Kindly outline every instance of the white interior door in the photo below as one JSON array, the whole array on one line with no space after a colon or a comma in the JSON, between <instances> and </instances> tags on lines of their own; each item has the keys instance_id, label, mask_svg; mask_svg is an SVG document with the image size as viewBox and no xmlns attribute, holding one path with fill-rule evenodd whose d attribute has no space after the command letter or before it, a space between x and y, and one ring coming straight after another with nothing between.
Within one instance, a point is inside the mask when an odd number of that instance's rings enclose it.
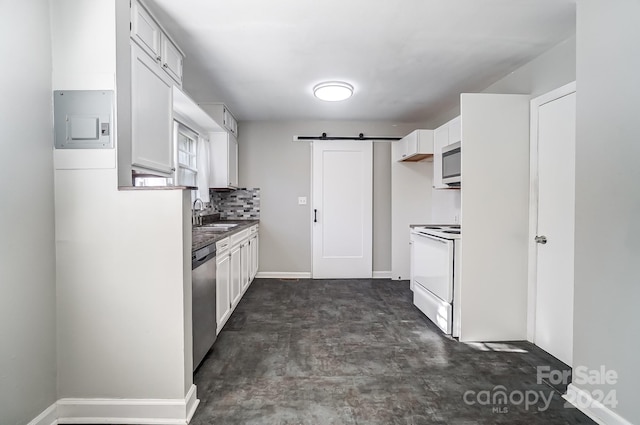
<instances>
[{"instance_id":1,"label":"white interior door","mask_svg":"<svg viewBox=\"0 0 640 425\"><path fill-rule=\"evenodd\" d=\"M313 278L372 278L372 170L373 148L371 141L313 141L312 199L312 240L312 274Z\"/></svg>"},{"instance_id":2,"label":"white interior door","mask_svg":"<svg viewBox=\"0 0 640 425\"><path fill-rule=\"evenodd\" d=\"M544 103L537 105L537 154L538 195L536 247L535 283L535 322L534 343L568 365L572 365L573 347L574 252L575 192L575 149L576 103L575 87L573 91Z\"/></svg>"}]
</instances>

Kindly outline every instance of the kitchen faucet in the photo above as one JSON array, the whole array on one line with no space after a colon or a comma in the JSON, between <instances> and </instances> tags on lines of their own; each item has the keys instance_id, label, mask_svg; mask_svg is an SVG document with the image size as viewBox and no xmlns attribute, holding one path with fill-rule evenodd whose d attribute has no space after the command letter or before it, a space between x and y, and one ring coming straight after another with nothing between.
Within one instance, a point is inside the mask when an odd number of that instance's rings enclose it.
<instances>
[{"instance_id":1,"label":"kitchen faucet","mask_svg":"<svg viewBox=\"0 0 640 425\"><path fill-rule=\"evenodd\" d=\"M204 203L201 198L196 198L193 204L193 210L197 209L196 208L196 205L199 201L201 206L200 211L204 209Z\"/></svg>"},{"instance_id":2,"label":"kitchen faucet","mask_svg":"<svg viewBox=\"0 0 640 425\"><path fill-rule=\"evenodd\" d=\"M200 208L198 211L202 212L205 208L204 206L204 202L200 198L196 198L196 199L193 204L192 211L192 225L202 225L202 215L196 213L196 205L199 201L200 203Z\"/></svg>"}]
</instances>

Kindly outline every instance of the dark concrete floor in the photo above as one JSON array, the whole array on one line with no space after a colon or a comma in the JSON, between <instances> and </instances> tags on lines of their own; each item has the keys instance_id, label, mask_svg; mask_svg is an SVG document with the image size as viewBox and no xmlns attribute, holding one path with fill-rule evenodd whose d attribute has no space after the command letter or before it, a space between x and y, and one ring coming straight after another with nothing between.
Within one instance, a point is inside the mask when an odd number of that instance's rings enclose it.
<instances>
[{"instance_id":1,"label":"dark concrete floor","mask_svg":"<svg viewBox=\"0 0 640 425\"><path fill-rule=\"evenodd\" d=\"M408 283L383 280L315 280L285 281L256 279L251 286L195 375L200 405L191 423L195 425L212 424L385 424L594 424L576 409L566 407L561 395L562 388L556 389L546 382L537 383L536 366L548 366L553 370L566 370L566 366L533 345L523 342L492 345L467 345L446 337L414 307ZM543 400L527 408L519 403L521 394L530 397L547 397L551 400L546 410ZM488 403L500 390L504 391L516 403Z\"/></svg>"}]
</instances>

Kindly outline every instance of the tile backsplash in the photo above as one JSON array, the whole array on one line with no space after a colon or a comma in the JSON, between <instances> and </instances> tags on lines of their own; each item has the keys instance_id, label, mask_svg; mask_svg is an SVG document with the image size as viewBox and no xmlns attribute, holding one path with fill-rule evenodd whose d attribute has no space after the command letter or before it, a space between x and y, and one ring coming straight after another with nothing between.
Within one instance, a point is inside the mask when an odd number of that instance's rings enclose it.
<instances>
[{"instance_id":1,"label":"tile backsplash","mask_svg":"<svg viewBox=\"0 0 640 425\"><path fill-rule=\"evenodd\" d=\"M215 211L220 213L220 218L229 220L248 219L260 219L260 188L248 188L246 189L240 189L233 191L225 192L211 191L211 202Z\"/></svg>"}]
</instances>

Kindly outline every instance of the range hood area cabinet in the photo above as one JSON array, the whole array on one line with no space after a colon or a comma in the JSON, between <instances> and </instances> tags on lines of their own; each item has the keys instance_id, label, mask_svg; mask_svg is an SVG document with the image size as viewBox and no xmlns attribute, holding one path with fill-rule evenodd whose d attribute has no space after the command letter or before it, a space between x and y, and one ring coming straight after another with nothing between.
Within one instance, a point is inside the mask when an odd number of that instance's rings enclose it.
<instances>
[{"instance_id":1,"label":"range hood area cabinet","mask_svg":"<svg viewBox=\"0 0 640 425\"><path fill-rule=\"evenodd\" d=\"M434 130L429 130L419 129L412 132L400 140L394 143L393 157L395 161L404 162L414 162L432 158L434 154Z\"/></svg>"}]
</instances>

